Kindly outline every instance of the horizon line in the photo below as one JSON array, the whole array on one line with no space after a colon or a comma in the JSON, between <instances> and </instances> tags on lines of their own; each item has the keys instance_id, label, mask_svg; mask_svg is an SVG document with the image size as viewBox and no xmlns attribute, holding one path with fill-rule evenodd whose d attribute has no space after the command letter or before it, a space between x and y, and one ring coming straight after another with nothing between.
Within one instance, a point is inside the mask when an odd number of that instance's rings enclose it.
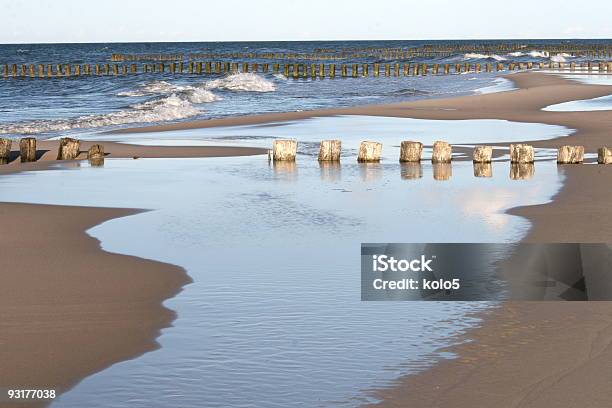
<instances>
[{"instance_id":1,"label":"horizon line","mask_svg":"<svg viewBox=\"0 0 612 408\"><path fill-rule=\"evenodd\" d=\"M572 38L554 37L543 37L539 38L525 37L523 38L456 38L428 39L424 38L420 39L316 39L308 40L302 39L284 40L182 40L178 41L170 40L160 41L156 40L138 41L87 41L65 42L55 41L45 42L0 42L0 45L56 45L79 44L126 44L149 43L171 44L184 43L250 43L297 42L370 42L393 41L409 41L413 42L417 41L518 41L539 40L582 41L587 40L610 41L612 46L612 38L596 37L576 37Z\"/></svg>"}]
</instances>

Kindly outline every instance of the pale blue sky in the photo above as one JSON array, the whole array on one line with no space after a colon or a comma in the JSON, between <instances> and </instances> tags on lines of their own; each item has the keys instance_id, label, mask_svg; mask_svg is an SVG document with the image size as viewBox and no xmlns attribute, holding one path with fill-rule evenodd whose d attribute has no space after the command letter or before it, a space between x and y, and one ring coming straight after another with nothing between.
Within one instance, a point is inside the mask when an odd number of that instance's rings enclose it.
<instances>
[{"instance_id":1,"label":"pale blue sky","mask_svg":"<svg viewBox=\"0 0 612 408\"><path fill-rule=\"evenodd\" d=\"M59 42L172 41L295 40L358 39L464 39L495 38L612 38L612 1L518 0L432 0L378 0L302 0L298 2L286 0L215 1L197 0L44 0L0 0L0 43Z\"/></svg>"}]
</instances>

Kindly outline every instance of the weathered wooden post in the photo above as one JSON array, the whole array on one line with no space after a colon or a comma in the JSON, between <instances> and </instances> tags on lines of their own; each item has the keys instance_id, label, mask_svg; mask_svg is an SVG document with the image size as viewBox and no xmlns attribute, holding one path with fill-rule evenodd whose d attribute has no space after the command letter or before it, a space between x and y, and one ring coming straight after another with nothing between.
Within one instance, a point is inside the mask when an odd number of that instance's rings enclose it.
<instances>
[{"instance_id":1,"label":"weathered wooden post","mask_svg":"<svg viewBox=\"0 0 612 408\"><path fill-rule=\"evenodd\" d=\"M598 149L598 163L601 164L612 164L612 149L607 147L603 147Z\"/></svg>"},{"instance_id":2,"label":"weathered wooden post","mask_svg":"<svg viewBox=\"0 0 612 408\"><path fill-rule=\"evenodd\" d=\"M477 146L474 148L473 155L473 162L476 163L490 163L492 158L492 147L490 146Z\"/></svg>"},{"instance_id":3,"label":"weathered wooden post","mask_svg":"<svg viewBox=\"0 0 612 408\"><path fill-rule=\"evenodd\" d=\"M452 175L452 166L450 162L436 162L432 164L433 172L433 179L440 181L445 181L450 179Z\"/></svg>"},{"instance_id":4,"label":"weathered wooden post","mask_svg":"<svg viewBox=\"0 0 612 408\"><path fill-rule=\"evenodd\" d=\"M475 177L483 177L487 178L492 177L492 164L489 162L473 162L473 166L474 174Z\"/></svg>"},{"instance_id":5,"label":"weathered wooden post","mask_svg":"<svg viewBox=\"0 0 612 408\"><path fill-rule=\"evenodd\" d=\"M57 160L72 160L76 158L79 154L80 150L80 141L72 138L61 138L59 142L59 146L58 151Z\"/></svg>"},{"instance_id":6,"label":"weathered wooden post","mask_svg":"<svg viewBox=\"0 0 612 408\"><path fill-rule=\"evenodd\" d=\"M584 161L584 146L570 146L566 145L558 148L557 161L558 164L578 164Z\"/></svg>"},{"instance_id":7,"label":"weathered wooden post","mask_svg":"<svg viewBox=\"0 0 612 408\"><path fill-rule=\"evenodd\" d=\"M510 144L510 155L511 163L534 163L534 151L533 146L525 144Z\"/></svg>"},{"instance_id":8,"label":"weathered wooden post","mask_svg":"<svg viewBox=\"0 0 612 408\"><path fill-rule=\"evenodd\" d=\"M382 150L382 144L378 142L367 141L363 141L360 145L358 155L358 162L376 162L380 161L381 154Z\"/></svg>"},{"instance_id":9,"label":"weathered wooden post","mask_svg":"<svg viewBox=\"0 0 612 408\"><path fill-rule=\"evenodd\" d=\"M273 140L273 146L272 157L274 161L294 161L296 157L297 151L297 140Z\"/></svg>"},{"instance_id":10,"label":"weathered wooden post","mask_svg":"<svg viewBox=\"0 0 612 408\"><path fill-rule=\"evenodd\" d=\"M339 161L341 153L341 140L323 140L320 144L320 149L318 159L320 161Z\"/></svg>"},{"instance_id":11,"label":"weathered wooden post","mask_svg":"<svg viewBox=\"0 0 612 408\"><path fill-rule=\"evenodd\" d=\"M452 158L452 148L450 144L446 142L440 141L436 141L433 145L432 160L431 158L432 163L447 163L451 162Z\"/></svg>"},{"instance_id":12,"label":"weathered wooden post","mask_svg":"<svg viewBox=\"0 0 612 408\"><path fill-rule=\"evenodd\" d=\"M36 161L36 139L31 137L29 137L20 139L20 158L22 163L27 162L32 162Z\"/></svg>"},{"instance_id":13,"label":"weathered wooden post","mask_svg":"<svg viewBox=\"0 0 612 408\"><path fill-rule=\"evenodd\" d=\"M419 142L409 141L402 141L400 148L400 155L399 162L420 162L422 158L423 145Z\"/></svg>"},{"instance_id":14,"label":"weathered wooden post","mask_svg":"<svg viewBox=\"0 0 612 408\"><path fill-rule=\"evenodd\" d=\"M7 164L10 159L11 148L12 146L12 141L9 139L4 138L0 138L0 164Z\"/></svg>"},{"instance_id":15,"label":"weathered wooden post","mask_svg":"<svg viewBox=\"0 0 612 408\"><path fill-rule=\"evenodd\" d=\"M95 167L101 166L104 164L104 160L105 154L103 145L97 144L93 144L89 149L87 154L88 160L91 165Z\"/></svg>"},{"instance_id":16,"label":"weathered wooden post","mask_svg":"<svg viewBox=\"0 0 612 408\"><path fill-rule=\"evenodd\" d=\"M510 178L513 180L524 180L532 178L535 172L535 167L533 163L528 163L522 162L524 163L511 163L510 170Z\"/></svg>"}]
</instances>

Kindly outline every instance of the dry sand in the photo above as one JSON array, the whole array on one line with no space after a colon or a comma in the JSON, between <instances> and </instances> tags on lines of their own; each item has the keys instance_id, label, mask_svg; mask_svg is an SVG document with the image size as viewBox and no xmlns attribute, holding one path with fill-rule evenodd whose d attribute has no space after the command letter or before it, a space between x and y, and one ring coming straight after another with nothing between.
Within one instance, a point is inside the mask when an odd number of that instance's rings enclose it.
<instances>
[{"instance_id":1,"label":"dry sand","mask_svg":"<svg viewBox=\"0 0 612 408\"><path fill-rule=\"evenodd\" d=\"M97 242L83 233L85 229L113 217L128 215L127 211L84 208L0 204L0 216L11 221L0 239L0 248L9 250L1 259L10 259L0 289L1 312L0 359L10 363L0 365L0 384L19 380L33 386L46 381L61 388L116 361L136 356L152 348L159 329L169 324L173 315L159 303L180 289L187 279L183 271L176 267L102 252ZM451 349L461 358L441 363L423 373L403 378L393 388L380 391L381 405L409 407L612 407L612 372L609 363L612 351L612 303L604 302L508 303L486 316L483 326L467 334L474 342ZM531 143L543 147L554 147L565 144L582 144L591 152L598 147L612 144L612 112L544 112L539 109L551 104L608 95L611 87L578 84L555 76L535 73L522 73L509 76L520 89L503 93L375 106L189 122L141 128L134 131L156 131L262 123L341 114L393 116L432 119L466 119L489 118L563 125L578 131L570 137ZM550 204L515 209L510 212L528 218L533 225L526 239L544 242L586 242L609 241L612 236L611 185L612 166L584 166L562 166L567 178L564 187ZM210 148L183 148L118 146L104 142L106 149L115 157L165 157L193 157ZM30 165L11 164L0 167L0 173L45 167L45 161ZM46 158L53 159L54 142L50 142ZM258 154L262 150L252 149L237 154Z\"/></svg>"}]
</instances>

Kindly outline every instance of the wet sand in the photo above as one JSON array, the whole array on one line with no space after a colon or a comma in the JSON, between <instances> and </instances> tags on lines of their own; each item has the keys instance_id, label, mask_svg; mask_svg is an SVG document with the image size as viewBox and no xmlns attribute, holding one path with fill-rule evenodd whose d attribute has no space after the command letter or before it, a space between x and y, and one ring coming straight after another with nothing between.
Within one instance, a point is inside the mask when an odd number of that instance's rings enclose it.
<instances>
[{"instance_id":1,"label":"wet sand","mask_svg":"<svg viewBox=\"0 0 612 408\"><path fill-rule=\"evenodd\" d=\"M11 204L0 204L2 218L11 220L7 232L0 237L0 248L9 250L9 268L1 277L9 285L0 284L1 322L10 322L0 331L1 353L13 350L0 368L0 385L9 379L23 381L31 387L49 379L59 387L66 387L78 380L115 362L136 356L155 347L154 338L172 319L172 313L160 306L161 301L179 290L187 281L184 271L177 267L102 252L97 242L84 234L84 230L107 219L127 215L129 211ZM468 333L475 342L452 349L462 357L456 360L444 362L421 374L400 379L395 388L380 391L381 405L420 407L529 406L538 407L602 407L611 404L609 356L612 351L612 302L573 303L508 303L487 316L485 325ZM263 115L251 117L189 122L143 128L135 131L155 131L262 123L328 115L347 114L393 116L429 119L498 119L563 125L578 131L570 137L531 143L544 148L567 144L583 144L589 152L610 142L611 112L544 112L539 109L549 105L577 99L586 99L610 94L610 87L578 84L555 76L533 73L510 75L520 90L504 93L325 111ZM526 239L544 242L596 242L612 238L612 218L610 214L612 166L562 166L567 178L565 185L551 204L513 209L511 213L527 217L533 225ZM177 148L123 145L104 142L110 157L195 157L211 147ZM24 165L15 162L0 167L0 173L41 168L53 163L55 142L42 142L39 148L48 150L40 163ZM241 154L262 154L262 149L251 149ZM66 337L64 341L48 341L51 336ZM107 274L107 279L91 280ZM57 361L67 362L58 367Z\"/></svg>"},{"instance_id":2,"label":"wet sand","mask_svg":"<svg viewBox=\"0 0 612 408\"><path fill-rule=\"evenodd\" d=\"M375 407L452 408L496 407L501 408L601 408L610 406L612 399L612 388L610 384L612 377L612 302L510 302L488 314L482 327L467 334L471 342L448 350L457 354L458 358L442 361L427 371L400 379L394 387L376 392L375 396L383 400Z\"/></svg>"}]
</instances>

